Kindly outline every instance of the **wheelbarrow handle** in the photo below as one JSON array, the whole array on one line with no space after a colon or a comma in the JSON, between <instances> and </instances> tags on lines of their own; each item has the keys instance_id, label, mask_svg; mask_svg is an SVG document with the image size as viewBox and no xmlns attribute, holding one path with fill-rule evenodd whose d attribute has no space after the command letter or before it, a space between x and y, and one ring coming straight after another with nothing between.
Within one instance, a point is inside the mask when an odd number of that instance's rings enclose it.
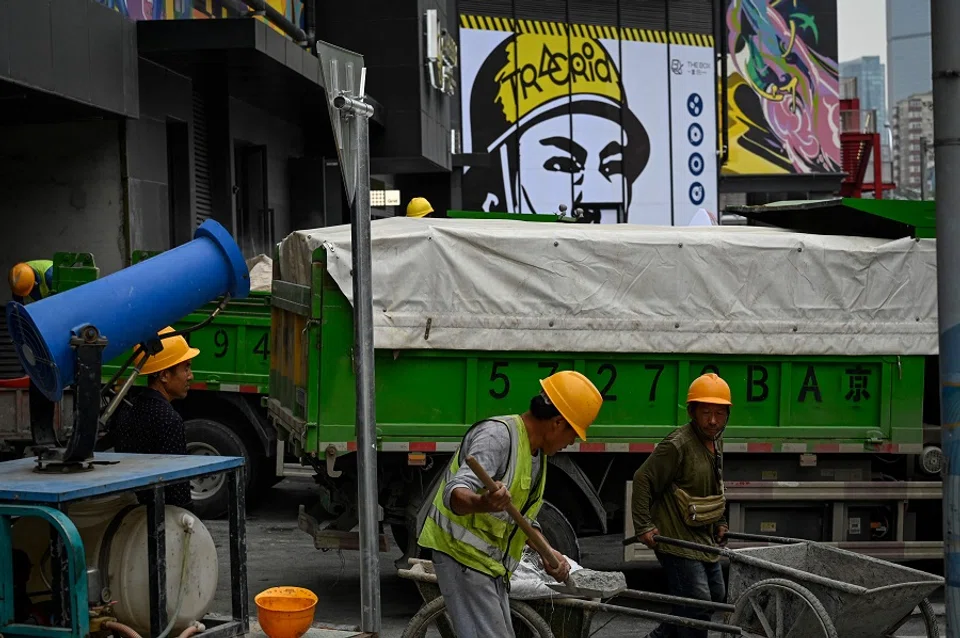
<instances>
[{"instance_id":1,"label":"wheelbarrow handle","mask_svg":"<svg viewBox=\"0 0 960 638\"><path fill-rule=\"evenodd\" d=\"M726 538L749 541L763 542L777 544L786 544L809 543L814 542L810 540L786 537L761 535L728 531L725 535Z\"/></svg>"},{"instance_id":2,"label":"wheelbarrow handle","mask_svg":"<svg viewBox=\"0 0 960 638\"><path fill-rule=\"evenodd\" d=\"M657 543L661 543L674 546L712 554L722 556L728 556L733 553L732 551L721 547L712 546L684 540L661 536L662 535L654 535L653 540Z\"/></svg>"}]
</instances>

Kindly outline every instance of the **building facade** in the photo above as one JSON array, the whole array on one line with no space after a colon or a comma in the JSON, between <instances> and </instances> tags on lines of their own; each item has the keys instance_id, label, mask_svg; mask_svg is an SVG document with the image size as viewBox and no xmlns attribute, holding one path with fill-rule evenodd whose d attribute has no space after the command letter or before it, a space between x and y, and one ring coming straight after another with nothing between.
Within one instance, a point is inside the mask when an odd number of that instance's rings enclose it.
<instances>
[{"instance_id":1,"label":"building facade","mask_svg":"<svg viewBox=\"0 0 960 638\"><path fill-rule=\"evenodd\" d=\"M268 0L269 16L252 0L59 0L55 3L1 2L2 19L17 26L0 52L0 183L5 193L4 212L17 222L0 239L1 267L63 251L93 252L104 275L130 264L136 250L164 250L188 240L199 222L212 217L232 230L247 257L272 252L272 246L293 230L350 221L322 76L313 41L320 40L364 54L368 94L375 107L369 135L374 186L401 191L401 206L379 208L379 215L403 214L404 204L414 196L426 196L438 212L463 208L521 213L583 208L605 221L667 224L714 223L721 196L751 202L834 193L840 179L839 118L838 99L836 0L808 0L796 4L757 0L422 0L407 2L328 3L317 0Z\"/></svg>"},{"instance_id":2,"label":"building facade","mask_svg":"<svg viewBox=\"0 0 960 638\"><path fill-rule=\"evenodd\" d=\"M897 103L893 120L893 132L894 142L893 155L894 179L899 190L910 196L920 196L928 199L933 198L932 179L934 160L933 135L933 98L932 91L911 96Z\"/></svg>"},{"instance_id":3,"label":"building facade","mask_svg":"<svg viewBox=\"0 0 960 638\"><path fill-rule=\"evenodd\" d=\"M860 107L862 111L873 111L875 115L875 130L881 134L884 156L888 154L890 150L887 141L887 126L891 125L887 118L886 99L886 72L885 65L880 62L879 56L865 56L854 60L840 63L840 73L841 81L848 79L855 80L856 84L855 94L860 99Z\"/></svg>"},{"instance_id":4,"label":"building facade","mask_svg":"<svg viewBox=\"0 0 960 638\"><path fill-rule=\"evenodd\" d=\"M913 95L932 91L931 21L930 0L886 0L887 49L888 85L887 103L891 108Z\"/></svg>"}]
</instances>

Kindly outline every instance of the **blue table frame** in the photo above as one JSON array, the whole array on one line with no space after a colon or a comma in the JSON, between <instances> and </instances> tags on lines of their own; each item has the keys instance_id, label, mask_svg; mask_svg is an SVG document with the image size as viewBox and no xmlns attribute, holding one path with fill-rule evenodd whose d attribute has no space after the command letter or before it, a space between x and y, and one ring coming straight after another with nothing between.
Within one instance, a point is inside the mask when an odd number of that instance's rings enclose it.
<instances>
[{"instance_id":1,"label":"blue table frame","mask_svg":"<svg viewBox=\"0 0 960 638\"><path fill-rule=\"evenodd\" d=\"M68 505L75 502L130 491L144 491L147 495L149 583L151 603L150 634L158 637L167 623L164 498L164 487L172 483L215 474L227 474L229 495L229 542L231 571L232 619L228 621L205 619L204 638L229 638L249 633L249 621L246 561L244 459L240 457L195 456L98 453L94 460L110 464L96 466L92 471L60 474L35 471L36 461L30 458L0 463L0 635L10 636L87 638L89 631L87 579L85 553L78 531L65 513ZM53 528L51 543L51 564L61 565L53 574L54 599L57 603L59 627L45 627L14 623L13 562L11 535L11 517L36 516L45 519Z\"/></svg>"}]
</instances>

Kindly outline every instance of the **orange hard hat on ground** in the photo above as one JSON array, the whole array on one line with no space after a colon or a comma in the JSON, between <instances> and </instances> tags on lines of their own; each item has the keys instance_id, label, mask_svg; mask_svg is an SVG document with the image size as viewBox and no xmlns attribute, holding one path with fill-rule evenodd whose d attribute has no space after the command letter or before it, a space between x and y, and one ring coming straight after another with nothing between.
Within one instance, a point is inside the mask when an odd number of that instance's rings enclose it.
<instances>
[{"instance_id":1,"label":"orange hard hat on ground","mask_svg":"<svg viewBox=\"0 0 960 638\"><path fill-rule=\"evenodd\" d=\"M318 597L308 589L296 587L274 587L259 593L255 598L258 620L262 630L270 638L298 638L308 631L313 623Z\"/></svg>"},{"instance_id":2,"label":"orange hard hat on ground","mask_svg":"<svg viewBox=\"0 0 960 638\"><path fill-rule=\"evenodd\" d=\"M141 374L147 375L156 373L173 367L198 355L201 351L196 348L191 348L183 336L176 336L160 340L163 348L159 353L149 358L143 368ZM173 328L168 326L159 331L158 336L173 332ZM135 362L138 366L144 355L140 355Z\"/></svg>"},{"instance_id":3,"label":"orange hard hat on ground","mask_svg":"<svg viewBox=\"0 0 960 638\"><path fill-rule=\"evenodd\" d=\"M540 381L543 390L549 400L577 433L580 439L585 441L587 437L587 430L596 418L603 402L602 396L594 384L582 374L578 372L566 370L558 372Z\"/></svg>"},{"instance_id":4,"label":"orange hard hat on ground","mask_svg":"<svg viewBox=\"0 0 960 638\"><path fill-rule=\"evenodd\" d=\"M729 386L721 377L714 373L707 373L699 377L692 382L688 390L687 403L696 402L724 405L732 405L731 394Z\"/></svg>"},{"instance_id":5,"label":"orange hard hat on ground","mask_svg":"<svg viewBox=\"0 0 960 638\"><path fill-rule=\"evenodd\" d=\"M14 295L25 297L30 293L36 283L36 274L31 266L25 263L17 263L10 271L8 279L11 290Z\"/></svg>"}]
</instances>

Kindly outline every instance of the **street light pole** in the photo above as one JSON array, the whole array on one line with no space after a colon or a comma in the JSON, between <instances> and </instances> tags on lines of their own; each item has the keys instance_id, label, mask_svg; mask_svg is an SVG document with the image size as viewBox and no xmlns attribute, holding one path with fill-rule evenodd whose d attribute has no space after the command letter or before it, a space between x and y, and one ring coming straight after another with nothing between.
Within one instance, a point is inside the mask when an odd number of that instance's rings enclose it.
<instances>
[{"instance_id":1,"label":"street light pole","mask_svg":"<svg viewBox=\"0 0 960 638\"><path fill-rule=\"evenodd\" d=\"M945 556L946 597L946 635L951 638L960 638L960 429L960 300L960 291L952 277L960 270L960 149L960 61L960 40L955 35L960 29L960 3L955 0L931 0L931 15L935 169L939 174L935 186L937 242L938 304L942 442L944 455L943 480L943 540Z\"/></svg>"},{"instance_id":2,"label":"street light pole","mask_svg":"<svg viewBox=\"0 0 960 638\"><path fill-rule=\"evenodd\" d=\"M353 275L353 293L356 376L356 427L359 482L358 487L361 574L361 630L378 636L381 628L380 593L377 446L375 404L372 302L371 215L370 206L369 139L369 119L373 114L373 107L364 101L364 83L362 79L359 98L343 94L334 98L333 105L347 118L355 118L356 142L356 165L351 236Z\"/></svg>"}]
</instances>

